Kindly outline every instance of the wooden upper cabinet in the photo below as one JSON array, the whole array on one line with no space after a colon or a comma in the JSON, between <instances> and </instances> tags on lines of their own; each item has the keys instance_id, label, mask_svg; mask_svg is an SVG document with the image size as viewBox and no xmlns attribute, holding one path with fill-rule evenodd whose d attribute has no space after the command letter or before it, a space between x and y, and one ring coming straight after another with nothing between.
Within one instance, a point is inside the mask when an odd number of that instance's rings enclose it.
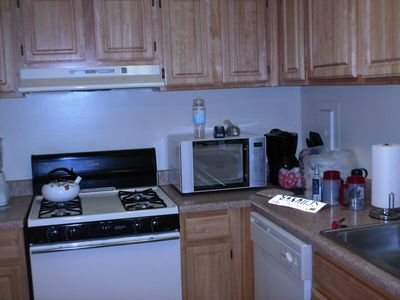
<instances>
[{"instance_id":1,"label":"wooden upper cabinet","mask_svg":"<svg viewBox=\"0 0 400 300\"><path fill-rule=\"evenodd\" d=\"M365 77L376 77L400 75L400 1L396 0L361 0L359 3L359 21L360 43L360 53L361 75Z\"/></svg>"},{"instance_id":2,"label":"wooden upper cabinet","mask_svg":"<svg viewBox=\"0 0 400 300\"><path fill-rule=\"evenodd\" d=\"M1 0L0 3L0 92L13 92L15 88L15 80L14 75L15 67L14 63L15 51L14 42L16 38L15 34L15 30L16 26L11 25L14 19L14 10L15 4L10 0Z\"/></svg>"},{"instance_id":3,"label":"wooden upper cabinet","mask_svg":"<svg viewBox=\"0 0 400 300\"><path fill-rule=\"evenodd\" d=\"M154 59L154 42L152 24L152 2L148 0L94 0L93 4L94 12L96 60L150 60Z\"/></svg>"},{"instance_id":4,"label":"wooden upper cabinet","mask_svg":"<svg viewBox=\"0 0 400 300\"><path fill-rule=\"evenodd\" d=\"M222 48L223 78L223 83L248 82L267 81L268 77L266 30L266 4L265 0L221 0L221 26Z\"/></svg>"},{"instance_id":5,"label":"wooden upper cabinet","mask_svg":"<svg viewBox=\"0 0 400 300\"><path fill-rule=\"evenodd\" d=\"M5 7L1 6L5 3L1 2L0 7L0 60L0 90L7 89L8 80L7 82L7 68L6 61L7 61L5 56L6 44L4 43L5 39L6 29L6 25L4 21L4 18L6 15Z\"/></svg>"},{"instance_id":6,"label":"wooden upper cabinet","mask_svg":"<svg viewBox=\"0 0 400 300\"><path fill-rule=\"evenodd\" d=\"M308 31L308 77L312 79L325 78L334 78L357 77L357 72L356 49L357 43L356 8L356 0L337 0L333 1L323 0L307 0L308 8Z\"/></svg>"},{"instance_id":7,"label":"wooden upper cabinet","mask_svg":"<svg viewBox=\"0 0 400 300\"><path fill-rule=\"evenodd\" d=\"M210 0L167 0L162 2L163 37L164 43L164 61L166 70L165 74L165 78L167 85L182 85L211 84L213 80L211 53L211 7Z\"/></svg>"},{"instance_id":8,"label":"wooden upper cabinet","mask_svg":"<svg viewBox=\"0 0 400 300\"><path fill-rule=\"evenodd\" d=\"M26 63L65 61L74 61L85 60L84 50L83 2L88 0L22 0L24 28L25 58Z\"/></svg>"},{"instance_id":9,"label":"wooden upper cabinet","mask_svg":"<svg viewBox=\"0 0 400 300\"><path fill-rule=\"evenodd\" d=\"M281 68L280 72L282 81L301 81L306 79L305 72L305 54L304 50L305 46L304 33L304 0L281 0L279 10L279 57Z\"/></svg>"}]
</instances>

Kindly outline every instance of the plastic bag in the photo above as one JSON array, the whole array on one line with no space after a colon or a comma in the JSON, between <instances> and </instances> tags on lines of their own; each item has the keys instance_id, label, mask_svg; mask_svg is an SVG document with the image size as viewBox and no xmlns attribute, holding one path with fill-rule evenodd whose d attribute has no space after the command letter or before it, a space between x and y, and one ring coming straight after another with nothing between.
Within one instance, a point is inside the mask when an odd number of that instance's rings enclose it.
<instances>
[{"instance_id":1,"label":"plastic bag","mask_svg":"<svg viewBox=\"0 0 400 300\"><path fill-rule=\"evenodd\" d=\"M320 172L321 178L323 178L323 173L328 170L336 170L340 172L341 178L345 180L351 174L351 170L357 167L357 158L352 150L334 150L318 154L307 155L302 158L302 164L303 174L305 181L305 197L309 199L312 195L311 187L312 189L312 177L314 173L315 166L318 165Z\"/></svg>"}]
</instances>

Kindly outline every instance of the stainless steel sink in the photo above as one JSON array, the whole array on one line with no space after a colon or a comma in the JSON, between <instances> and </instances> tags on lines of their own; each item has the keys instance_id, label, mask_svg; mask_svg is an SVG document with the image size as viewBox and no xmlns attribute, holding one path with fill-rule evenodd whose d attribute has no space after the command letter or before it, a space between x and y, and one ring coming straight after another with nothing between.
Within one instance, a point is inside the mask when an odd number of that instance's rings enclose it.
<instances>
[{"instance_id":1,"label":"stainless steel sink","mask_svg":"<svg viewBox=\"0 0 400 300\"><path fill-rule=\"evenodd\" d=\"M321 232L321 234L358 255L382 269L400 278L400 222L396 222L394 223L378 224L352 227L333 230L326 230Z\"/></svg>"}]
</instances>

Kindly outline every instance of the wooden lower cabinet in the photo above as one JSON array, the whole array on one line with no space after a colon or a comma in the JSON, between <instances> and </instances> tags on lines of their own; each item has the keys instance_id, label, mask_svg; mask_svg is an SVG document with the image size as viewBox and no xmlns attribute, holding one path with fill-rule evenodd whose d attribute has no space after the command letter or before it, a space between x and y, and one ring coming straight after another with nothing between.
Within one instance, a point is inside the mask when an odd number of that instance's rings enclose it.
<instances>
[{"instance_id":1,"label":"wooden lower cabinet","mask_svg":"<svg viewBox=\"0 0 400 300\"><path fill-rule=\"evenodd\" d=\"M0 300L25 300L29 299L29 291L28 282L26 261L24 248L23 231L22 229L0 229Z\"/></svg>"},{"instance_id":2,"label":"wooden lower cabinet","mask_svg":"<svg viewBox=\"0 0 400 300\"><path fill-rule=\"evenodd\" d=\"M187 275L188 299L210 299L208 300L228 299L232 298L231 293L232 287L230 278L231 270L230 246L228 242L205 245L201 245L186 247Z\"/></svg>"},{"instance_id":3,"label":"wooden lower cabinet","mask_svg":"<svg viewBox=\"0 0 400 300\"><path fill-rule=\"evenodd\" d=\"M250 208L231 208L221 210L187 213L181 214L182 267L183 293L183 299L205 299L209 300L238 299L254 299L253 284L252 252L249 228L249 216Z\"/></svg>"},{"instance_id":4,"label":"wooden lower cabinet","mask_svg":"<svg viewBox=\"0 0 400 300\"><path fill-rule=\"evenodd\" d=\"M376 300L383 299L397 299L383 290L379 290L368 282L347 270L333 261L324 256L318 252L314 252L313 257L313 282L312 299L315 300L335 299L333 300L348 299Z\"/></svg>"}]
</instances>

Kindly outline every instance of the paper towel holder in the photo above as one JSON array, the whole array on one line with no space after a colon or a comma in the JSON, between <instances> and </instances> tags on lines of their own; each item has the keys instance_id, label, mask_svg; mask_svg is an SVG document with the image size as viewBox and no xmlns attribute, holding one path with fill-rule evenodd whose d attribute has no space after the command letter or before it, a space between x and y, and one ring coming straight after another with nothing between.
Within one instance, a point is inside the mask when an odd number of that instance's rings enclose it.
<instances>
[{"instance_id":1,"label":"paper towel holder","mask_svg":"<svg viewBox=\"0 0 400 300\"><path fill-rule=\"evenodd\" d=\"M374 207L370 210L369 215L370 217L386 221L395 220L400 219L400 209L394 207L394 200L395 196L393 192L392 192L388 194L388 208L382 208Z\"/></svg>"}]
</instances>

